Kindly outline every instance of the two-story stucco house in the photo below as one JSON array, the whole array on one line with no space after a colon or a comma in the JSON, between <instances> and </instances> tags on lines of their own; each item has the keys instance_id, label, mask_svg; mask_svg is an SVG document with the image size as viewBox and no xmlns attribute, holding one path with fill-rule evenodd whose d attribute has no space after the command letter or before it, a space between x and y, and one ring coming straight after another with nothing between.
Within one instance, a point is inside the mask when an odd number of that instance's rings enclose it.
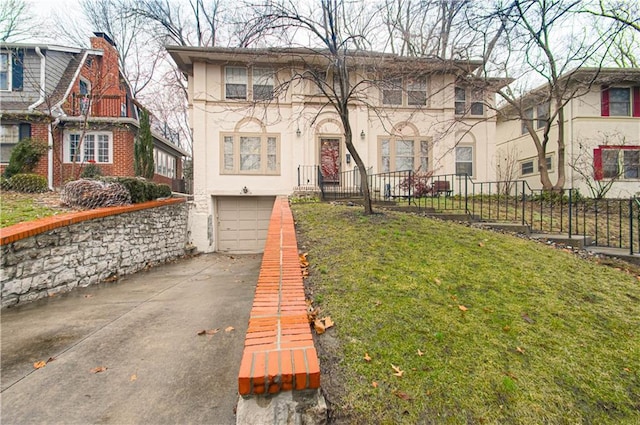
<instances>
[{"instance_id":1,"label":"two-story stucco house","mask_svg":"<svg viewBox=\"0 0 640 425\"><path fill-rule=\"evenodd\" d=\"M190 216L192 241L200 251L261 252L273 201L275 195L288 195L298 188L312 188L317 182L308 169L319 169L324 181L339 180L342 173L354 170L355 164L346 148L341 120L320 86L333 84L331 59L322 52L301 48L243 49L184 47L168 47L169 52L183 73L188 76L189 107L194 143L194 207ZM380 53L356 52L347 56L350 89L358 93L350 98L349 111L354 144L370 174L406 170L432 171L436 174L467 174L478 180L494 179L495 171L494 163L495 117L493 110L496 86L505 83L500 80L486 81L474 78L471 73L483 63L475 61L449 61L433 58L409 58Z\"/></svg>"},{"instance_id":2,"label":"two-story stucco house","mask_svg":"<svg viewBox=\"0 0 640 425\"><path fill-rule=\"evenodd\" d=\"M106 176L134 176L134 143L140 126L139 113L142 106L133 98L131 90L120 70L117 50L109 37L102 33L97 33L90 39L92 48L88 49L41 44L0 43L0 167L3 172L18 141L27 138L38 139L49 144L48 154L38 162L35 172L47 177L51 188L62 186L66 181L77 178L83 165L94 162ZM154 181L169 184L175 191L183 188L182 171L183 158L190 154L158 132L153 132L156 170Z\"/></svg>"},{"instance_id":3,"label":"two-story stucco house","mask_svg":"<svg viewBox=\"0 0 640 425\"><path fill-rule=\"evenodd\" d=\"M579 189L583 195L592 196L588 182L593 186L611 186L606 196L612 198L633 196L640 193L640 68L581 68L562 76L559 83L568 82L565 92L573 94L564 108L565 160L566 189ZM541 135L551 112L549 102L539 100L547 98L544 85L520 98L523 114L517 113L511 105L500 107L497 122L497 151L499 168L517 170L511 177L526 180L530 188L541 189L537 153L531 137L521 117L531 121L535 130ZM546 161L552 183L557 179L558 123L556 119L549 128L549 140L546 151Z\"/></svg>"}]
</instances>

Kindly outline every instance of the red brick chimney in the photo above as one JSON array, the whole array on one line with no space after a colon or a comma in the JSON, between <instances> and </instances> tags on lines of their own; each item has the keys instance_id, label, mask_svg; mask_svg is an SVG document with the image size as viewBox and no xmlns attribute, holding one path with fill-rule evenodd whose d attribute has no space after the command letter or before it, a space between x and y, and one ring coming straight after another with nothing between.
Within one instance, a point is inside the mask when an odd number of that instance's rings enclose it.
<instances>
[{"instance_id":1,"label":"red brick chimney","mask_svg":"<svg viewBox=\"0 0 640 425\"><path fill-rule=\"evenodd\" d=\"M94 37L90 38L92 48L96 50L102 50L103 54L102 58L98 58L97 68L94 70L98 81L92 81L94 92L97 89L101 95L123 95L125 94L120 86L118 53L115 47L115 43L104 33L96 32Z\"/></svg>"}]
</instances>

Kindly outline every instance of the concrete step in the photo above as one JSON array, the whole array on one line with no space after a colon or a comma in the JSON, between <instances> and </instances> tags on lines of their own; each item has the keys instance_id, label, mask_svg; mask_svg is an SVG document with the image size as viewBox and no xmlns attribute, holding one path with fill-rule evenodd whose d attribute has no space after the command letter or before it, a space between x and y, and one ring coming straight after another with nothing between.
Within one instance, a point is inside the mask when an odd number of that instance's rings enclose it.
<instances>
[{"instance_id":1,"label":"concrete step","mask_svg":"<svg viewBox=\"0 0 640 425\"><path fill-rule=\"evenodd\" d=\"M473 225L478 227L510 232L528 235L531 233L531 229L529 225L522 225L521 223L505 222L480 222Z\"/></svg>"},{"instance_id":2,"label":"concrete step","mask_svg":"<svg viewBox=\"0 0 640 425\"><path fill-rule=\"evenodd\" d=\"M568 235L550 234L536 234L538 233L529 235L534 239L542 239L550 241L555 243L564 245L569 246L580 249L584 249L591 246L593 243L593 238L590 236L582 237L584 236L575 236L569 237Z\"/></svg>"},{"instance_id":3,"label":"concrete step","mask_svg":"<svg viewBox=\"0 0 640 425\"><path fill-rule=\"evenodd\" d=\"M480 217L469 214L453 213L427 213L426 216L436 218L443 220L451 221L468 222L476 222L480 221Z\"/></svg>"}]
</instances>

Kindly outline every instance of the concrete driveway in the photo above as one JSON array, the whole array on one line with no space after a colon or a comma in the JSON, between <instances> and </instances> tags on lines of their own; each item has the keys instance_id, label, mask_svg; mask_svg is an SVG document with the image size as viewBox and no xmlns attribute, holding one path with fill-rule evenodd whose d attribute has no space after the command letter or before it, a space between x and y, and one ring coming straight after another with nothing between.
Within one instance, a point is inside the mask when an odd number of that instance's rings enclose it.
<instances>
[{"instance_id":1,"label":"concrete driveway","mask_svg":"<svg viewBox=\"0 0 640 425\"><path fill-rule=\"evenodd\" d=\"M235 407L237 400L237 377L251 305L262 255L236 256L209 254L164 265L126 277L117 282L102 284L3 311L1 315L1 409L0 420L1 424L235 424ZM34 369L34 362L49 361L44 368ZM198 335L198 331L220 329L217 333ZM96 373L96 367L106 369Z\"/></svg>"}]
</instances>

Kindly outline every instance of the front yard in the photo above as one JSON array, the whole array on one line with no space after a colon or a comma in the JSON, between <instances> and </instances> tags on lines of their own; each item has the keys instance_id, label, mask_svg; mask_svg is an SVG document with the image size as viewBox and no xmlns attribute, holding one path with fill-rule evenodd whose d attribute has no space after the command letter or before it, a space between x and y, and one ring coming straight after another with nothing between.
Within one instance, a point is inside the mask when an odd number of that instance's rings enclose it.
<instances>
[{"instance_id":1,"label":"front yard","mask_svg":"<svg viewBox=\"0 0 640 425\"><path fill-rule=\"evenodd\" d=\"M604 266L544 245L510 236L401 213L388 212L364 217L361 208L321 204L293 204L299 241L311 264L307 286L322 315L331 317L336 325L317 338L323 371L322 385L330 405L332 419L337 423L532 424L551 423L640 424L640 280L638 272Z\"/></svg>"}]
</instances>

